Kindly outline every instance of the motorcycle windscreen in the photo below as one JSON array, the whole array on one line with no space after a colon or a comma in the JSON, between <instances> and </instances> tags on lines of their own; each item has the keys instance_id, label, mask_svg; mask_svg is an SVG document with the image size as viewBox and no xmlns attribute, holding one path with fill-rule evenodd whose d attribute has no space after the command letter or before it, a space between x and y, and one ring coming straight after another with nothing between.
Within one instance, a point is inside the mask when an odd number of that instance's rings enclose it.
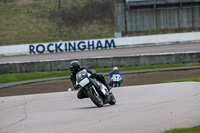
<instances>
[{"instance_id":1,"label":"motorcycle windscreen","mask_svg":"<svg viewBox=\"0 0 200 133\"><path fill-rule=\"evenodd\" d=\"M83 79L88 77L87 72L84 68L83 70L76 74L76 80L78 83L82 81L80 80L84 80Z\"/></svg>"},{"instance_id":2,"label":"motorcycle windscreen","mask_svg":"<svg viewBox=\"0 0 200 133\"><path fill-rule=\"evenodd\" d=\"M112 76L112 80L115 81L120 81L121 79L120 75L119 74L115 74Z\"/></svg>"}]
</instances>

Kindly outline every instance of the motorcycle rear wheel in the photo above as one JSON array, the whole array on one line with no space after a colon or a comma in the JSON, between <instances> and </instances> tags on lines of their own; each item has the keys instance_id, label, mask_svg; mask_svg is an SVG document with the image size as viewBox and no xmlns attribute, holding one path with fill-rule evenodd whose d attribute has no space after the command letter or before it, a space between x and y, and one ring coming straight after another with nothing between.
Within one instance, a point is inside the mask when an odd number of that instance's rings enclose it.
<instances>
[{"instance_id":1,"label":"motorcycle rear wheel","mask_svg":"<svg viewBox=\"0 0 200 133\"><path fill-rule=\"evenodd\" d=\"M116 102L115 96L112 94L110 94L111 98L111 101L109 103L110 105L114 105Z\"/></svg>"}]
</instances>

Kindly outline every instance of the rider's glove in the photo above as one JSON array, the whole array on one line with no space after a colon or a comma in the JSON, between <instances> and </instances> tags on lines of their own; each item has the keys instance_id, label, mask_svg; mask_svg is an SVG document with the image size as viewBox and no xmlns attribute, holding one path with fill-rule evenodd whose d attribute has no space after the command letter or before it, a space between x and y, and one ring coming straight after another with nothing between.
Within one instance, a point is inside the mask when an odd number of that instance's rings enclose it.
<instances>
[{"instance_id":1,"label":"rider's glove","mask_svg":"<svg viewBox=\"0 0 200 133\"><path fill-rule=\"evenodd\" d=\"M93 70L91 71L93 76L94 75L96 74L96 71Z\"/></svg>"},{"instance_id":2,"label":"rider's glove","mask_svg":"<svg viewBox=\"0 0 200 133\"><path fill-rule=\"evenodd\" d=\"M74 89L78 90L76 89L80 88L76 85L74 85Z\"/></svg>"},{"instance_id":3,"label":"rider's glove","mask_svg":"<svg viewBox=\"0 0 200 133\"><path fill-rule=\"evenodd\" d=\"M92 70L91 77L94 78L96 74L96 71Z\"/></svg>"}]
</instances>

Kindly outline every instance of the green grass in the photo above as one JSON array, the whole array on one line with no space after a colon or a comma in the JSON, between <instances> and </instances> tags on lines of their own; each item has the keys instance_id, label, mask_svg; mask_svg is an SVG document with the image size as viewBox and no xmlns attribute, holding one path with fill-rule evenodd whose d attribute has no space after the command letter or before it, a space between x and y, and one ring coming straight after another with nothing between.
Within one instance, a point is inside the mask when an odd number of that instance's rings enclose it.
<instances>
[{"instance_id":1,"label":"green grass","mask_svg":"<svg viewBox=\"0 0 200 133\"><path fill-rule=\"evenodd\" d=\"M4 4L0 3L0 9L1 15L0 13L0 18L1 24L0 22L0 27L2 27L0 35L0 39L1 41L0 45L22 44L29 43L30 43L54 41L60 37L52 39L54 38L52 37L59 35L59 33L57 29L57 25L55 25L47 19L49 18L43 17L39 17L39 13L40 15L44 14L42 10L38 10L38 6L35 6L35 4L31 3L24 5L19 4L16 2L12 2L14 3L10 3Z\"/></svg>"},{"instance_id":2,"label":"green grass","mask_svg":"<svg viewBox=\"0 0 200 133\"><path fill-rule=\"evenodd\" d=\"M17 1L4 3L0 1L0 25L1 29L0 36L0 46L6 45L27 44L33 43L52 42L60 41L59 34L59 26L58 5L58 1L52 0L31 1L27 0L19 0ZM73 0L67 0L65 1L61 1L62 30L62 40L64 41L81 40L86 39L109 38L113 37L115 32L114 21L114 4L119 0L99 0L95 1L87 0L83 0L74 2ZM110 3L110 8L106 8L106 4ZM106 13L102 12L106 10ZM101 16L103 17L96 17Z\"/></svg>"},{"instance_id":3,"label":"green grass","mask_svg":"<svg viewBox=\"0 0 200 133\"><path fill-rule=\"evenodd\" d=\"M165 83L176 82L184 82L189 81L200 82L200 77L196 77L198 78L187 78L175 80L171 80L165 81Z\"/></svg>"},{"instance_id":4,"label":"green grass","mask_svg":"<svg viewBox=\"0 0 200 133\"><path fill-rule=\"evenodd\" d=\"M35 79L49 78L54 77L58 77L70 75L70 72L68 71L55 71L51 72L39 72L25 73L21 73L5 74L1 74L0 77L0 83L6 83L18 81L30 80Z\"/></svg>"},{"instance_id":5,"label":"green grass","mask_svg":"<svg viewBox=\"0 0 200 133\"><path fill-rule=\"evenodd\" d=\"M0 77L0 83L7 83L11 82L27 80L38 79L46 78L57 77L68 76L70 75L70 71L68 70L64 71L59 71L45 72L41 72L23 73L19 73L5 74L1 74ZM181 67L196 66L200 66L200 63L187 63L183 64L173 64L159 65L155 65L139 66L123 67L119 67L119 71L125 71L140 70L153 69L164 68ZM109 68L96 68L92 70L94 70L98 73L109 73L113 68L111 67Z\"/></svg>"},{"instance_id":6,"label":"green grass","mask_svg":"<svg viewBox=\"0 0 200 133\"><path fill-rule=\"evenodd\" d=\"M137 66L123 67L119 67L119 70L122 71L127 71L138 70L153 69L166 68L170 68L183 67L198 66L200 66L200 63L186 63L182 64L167 64L157 65L153 65ZM96 70L98 72L109 72L113 69L111 68L99 68L97 69L93 69Z\"/></svg>"},{"instance_id":7,"label":"green grass","mask_svg":"<svg viewBox=\"0 0 200 133\"><path fill-rule=\"evenodd\" d=\"M187 128L175 129L167 131L161 132L164 133L200 133L200 125L198 126L196 126L191 128Z\"/></svg>"}]
</instances>

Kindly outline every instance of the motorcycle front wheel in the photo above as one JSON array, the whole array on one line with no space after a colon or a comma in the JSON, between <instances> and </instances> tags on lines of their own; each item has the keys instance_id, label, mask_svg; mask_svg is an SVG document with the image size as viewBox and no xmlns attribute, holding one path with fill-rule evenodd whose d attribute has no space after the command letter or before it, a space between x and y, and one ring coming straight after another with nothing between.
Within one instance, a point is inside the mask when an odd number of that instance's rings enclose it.
<instances>
[{"instance_id":1,"label":"motorcycle front wheel","mask_svg":"<svg viewBox=\"0 0 200 133\"><path fill-rule=\"evenodd\" d=\"M93 90L94 89L90 89L87 91L88 95L93 102L97 107L102 107L103 105L103 101L100 95Z\"/></svg>"}]
</instances>

